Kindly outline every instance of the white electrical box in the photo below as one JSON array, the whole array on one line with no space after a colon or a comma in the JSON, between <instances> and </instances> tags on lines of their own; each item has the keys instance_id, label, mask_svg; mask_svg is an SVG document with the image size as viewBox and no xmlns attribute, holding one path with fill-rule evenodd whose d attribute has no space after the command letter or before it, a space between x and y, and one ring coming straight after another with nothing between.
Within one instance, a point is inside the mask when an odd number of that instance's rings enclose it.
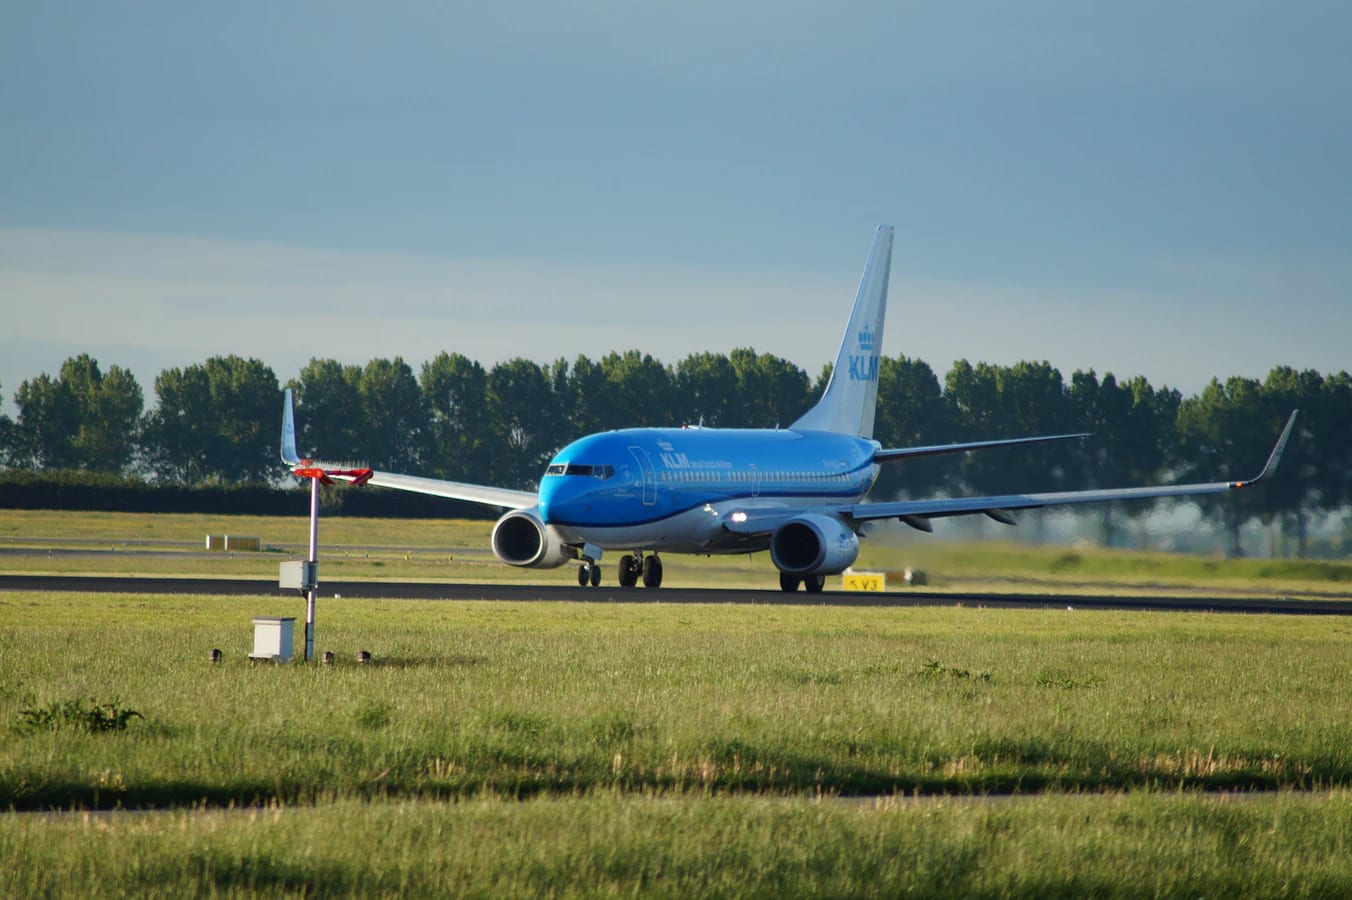
<instances>
[{"instance_id":1,"label":"white electrical box","mask_svg":"<svg viewBox=\"0 0 1352 900\"><path fill-rule=\"evenodd\" d=\"M314 590L317 586L317 562L303 561L290 561L280 563L279 580L279 588L306 591Z\"/></svg>"},{"instance_id":2,"label":"white electrical box","mask_svg":"<svg viewBox=\"0 0 1352 900\"><path fill-rule=\"evenodd\" d=\"M253 650L249 655L249 659L262 659L285 663L291 661L293 654L295 617L253 617L254 641Z\"/></svg>"}]
</instances>

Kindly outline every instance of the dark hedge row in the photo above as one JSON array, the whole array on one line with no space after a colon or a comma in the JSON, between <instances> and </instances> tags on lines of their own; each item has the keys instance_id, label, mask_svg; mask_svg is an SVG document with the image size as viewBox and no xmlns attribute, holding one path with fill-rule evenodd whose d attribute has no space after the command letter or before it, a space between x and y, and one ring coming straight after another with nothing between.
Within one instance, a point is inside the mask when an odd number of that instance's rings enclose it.
<instances>
[{"instance_id":1,"label":"dark hedge row","mask_svg":"<svg viewBox=\"0 0 1352 900\"><path fill-rule=\"evenodd\" d=\"M46 472L9 471L0 473L0 509L263 515L304 515L309 509L309 484L304 482L288 488L260 485L181 486L156 484L133 478L97 473L64 471ZM371 487L355 488L324 488L321 501L324 515L391 518L490 518L490 511L473 504Z\"/></svg>"}]
</instances>

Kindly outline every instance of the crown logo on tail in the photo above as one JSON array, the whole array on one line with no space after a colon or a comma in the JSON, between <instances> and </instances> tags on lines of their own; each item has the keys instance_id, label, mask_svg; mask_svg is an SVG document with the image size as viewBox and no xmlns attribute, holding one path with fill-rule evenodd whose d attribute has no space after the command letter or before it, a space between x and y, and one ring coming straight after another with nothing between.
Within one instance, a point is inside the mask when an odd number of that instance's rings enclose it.
<instances>
[{"instance_id":1,"label":"crown logo on tail","mask_svg":"<svg viewBox=\"0 0 1352 900\"><path fill-rule=\"evenodd\" d=\"M860 349L867 353L871 353L874 347L875 337L874 333L869 325L865 325L864 329L858 333L859 345Z\"/></svg>"}]
</instances>

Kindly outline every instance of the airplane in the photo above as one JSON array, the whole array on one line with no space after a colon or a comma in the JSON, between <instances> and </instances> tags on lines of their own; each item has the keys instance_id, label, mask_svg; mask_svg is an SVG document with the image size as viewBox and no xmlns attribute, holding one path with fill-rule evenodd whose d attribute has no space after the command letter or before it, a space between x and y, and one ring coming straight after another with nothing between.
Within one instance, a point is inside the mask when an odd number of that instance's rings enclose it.
<instances>
[{"instance_id":1,"label":"airplane","mask_svg":"<svg viewBox=\"0 0 1352 900\"><path fill-rule=\"evenodd\" d=\"M842 573L856 561L866 523L893 518L921 531L932 532L934 518L979 514L1012 526L1015 511L1074 504L1221 493L1256 485L1274 473L1296 420L1293 412L1261 472L1250 480L1101 490L864 502L883 466L915 458L1086 437L1082 434L1052 435L904 448L883 448L873 434L894 228L884 225L876 233L825 392L816 404L787 428L747 429L688 427L622 429L587 435L563 447L545 467L537 493L362 469L329 468L336 479L473 502L505 511L492 530L491 549L502 563L527 568L551 568L577 562L579 586L600 586L603 554L617 551L619 585L659 588L663 580L662 554L743 554L768 550L783 591L822 592L827 576ZM323 470L325 465L296 453L294 407L288 387L283 410L282 460L298 475Z\"/></svg>"}]
</instances>

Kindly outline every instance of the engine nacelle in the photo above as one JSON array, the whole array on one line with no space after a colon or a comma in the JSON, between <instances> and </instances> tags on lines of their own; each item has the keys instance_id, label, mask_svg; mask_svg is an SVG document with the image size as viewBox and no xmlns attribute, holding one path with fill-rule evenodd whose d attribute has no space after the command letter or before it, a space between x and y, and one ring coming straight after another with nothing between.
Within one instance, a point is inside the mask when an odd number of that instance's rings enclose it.
<instances>
[{"instance_id":1,"label":"engine nacelle","mask_svg":"<svg viewBox=\"0 0 1352 900\"><path fill-rule=\"evenodd\" d=\"M534 568L556 568L577 557L576 550L565 545L553 527L544 524L536 508L511 511L500 518L494 527L491 539L492 550L500 561L514 566Z\"/></svg>"},{"instance_id":2,"label":"engine nacelle","mask_svg":"<svg viewBox=\"0 0 1352 900\"><path fill-rule=\"evenodd\" d=\"M793 575L827 575L838 574L853 564L859 553L858 537L850 528L831 516L819 514L806 514L784 524L772 535L770 549L773 562L780 571Z\"/></svg>"}]
</instances>

